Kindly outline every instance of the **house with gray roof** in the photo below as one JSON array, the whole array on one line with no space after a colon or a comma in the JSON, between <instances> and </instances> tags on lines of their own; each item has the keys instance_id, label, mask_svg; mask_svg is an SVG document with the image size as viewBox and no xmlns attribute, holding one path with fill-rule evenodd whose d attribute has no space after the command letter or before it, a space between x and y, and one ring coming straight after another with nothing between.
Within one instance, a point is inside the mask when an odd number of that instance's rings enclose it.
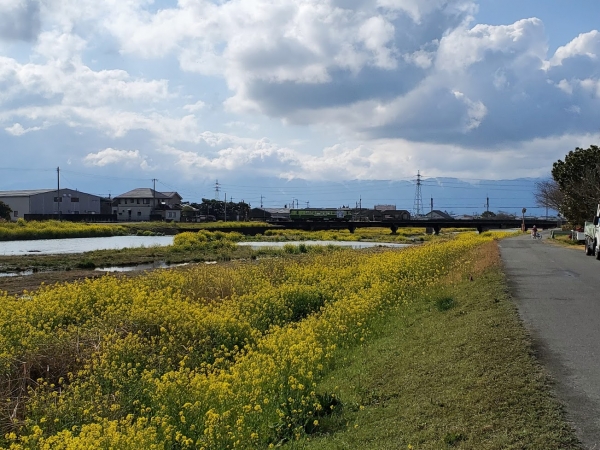
<instances>
[{"instance_id":1,"label":"house with gray roof","mask_svg":"<svg viewBox=\"0 0 600 450\"><path fill-rule=\"evenodd\" d=\"M39 217L48 216L47 218L52 218L52 216L61 217L83 214L101 214L101 209L102 197L70 189L39 189L37 190L26 190L0 191L0 200L12 209L11 220L15 221L26 216L34 215Z\"/></svg>"},{"instance_id":2,"label":"house with gray roof","mask_svg":"<svg viewBox=\"0 0 600 450\"><path fill-rule=\"evenodd\" d=\"M182 197L176 192L163 193L149 188L137 188L115 197L113 203L113 214L116 214L117 220L126 222L137 221L163 220L179 222L181 218L181 203Z\"/></svg>"},{"instance_id":3,"label":"house with gray roof","mask_svg":"<svg viewBox=\"0 0 600 450\"><path fill-rule=\"evenodd\" d=\"M428 219L437 219L448 220L452 220L454 219L452 216L445 212L440 210L434 210L424 215Z\"/></svg>"}]
</instances>

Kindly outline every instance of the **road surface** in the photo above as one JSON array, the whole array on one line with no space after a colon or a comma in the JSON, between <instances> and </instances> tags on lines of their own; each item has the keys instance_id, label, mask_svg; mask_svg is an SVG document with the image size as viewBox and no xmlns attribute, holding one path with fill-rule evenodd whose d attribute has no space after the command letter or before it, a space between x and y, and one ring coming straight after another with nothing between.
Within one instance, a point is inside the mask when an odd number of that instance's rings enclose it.
<instances>
[{"instance_id":1,"label":"road surface","mask_svg":"<svg viewBox=\"0 0 600 450\"><path fill-rule=\"evenodd\" d=\"M510 288L517 304L520 316L531 333L535 349L541 362L555 381L555 391L560 401L565 405L568 417L575 427L578 436L586 448L600 450L600 261L596 261L593 256L586 256L582 247L572 249L532 240L529 235L500 241L501 253ZM544 234L544 239L548 239L548 234Z\"/></svg>"}]
</instances>

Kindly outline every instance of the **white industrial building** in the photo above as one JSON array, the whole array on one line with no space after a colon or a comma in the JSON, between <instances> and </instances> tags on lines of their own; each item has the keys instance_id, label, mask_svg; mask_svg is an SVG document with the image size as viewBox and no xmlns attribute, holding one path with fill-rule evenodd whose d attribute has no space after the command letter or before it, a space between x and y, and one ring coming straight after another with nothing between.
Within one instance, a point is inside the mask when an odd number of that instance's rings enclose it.
<instances>
[{"instance_id":1,"label":"white industrial building","mask_svg":"<svg viewBox=\"0 0 600 450\"><path fill-rule=\"evenodd\" d=\"M15 221L28 215L56 215L85 214L101 214L101 197L70 189L41 189L39 190L0 191L0 200L12 209L11 220Z\"/></svg>"}]
</instances>

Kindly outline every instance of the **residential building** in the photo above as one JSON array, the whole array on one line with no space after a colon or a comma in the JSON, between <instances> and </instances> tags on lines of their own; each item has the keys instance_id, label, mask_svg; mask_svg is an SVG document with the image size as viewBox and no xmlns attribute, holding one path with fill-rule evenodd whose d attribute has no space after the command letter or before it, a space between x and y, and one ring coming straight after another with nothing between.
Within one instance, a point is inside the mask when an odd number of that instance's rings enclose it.
<instances>
[{"instance_id":1,"label":"residential building","mask_svg":"<svg viewBox=\"0 0 600 450\"><path fill-rule=\"evenodd\" d=\"M115 197L113 201L113 214L116 214L118 221L138 221L161 220L174 221L179 222L181 218L181 197L177 192L162 193L149 188L138 188Z\"/></svg>"},{"instance_id":2,"label":"residential building","mask_svg":"<svg viewBox=\"0 0 600 450\"><path fill-rule=\"evenodd\" d=\"M452 216L445 212L440 210L433 210L428 213L424 215L428 219L437 219L448 220L452 220L454 219Z\"/></svg>"},{"instance_id":3,"label":"residential building","mask_svg":"<svg viewBox=\"0 0 600 450\"><path fill-rule=\"evenodd\" d=\"M101 213L101 197L70 189L40 189L38 190L0 191L0 200L6 204L12 209L11 220L15 221L26 216L34 215L40 218L50 218L74 215L85 214L89 215Z\"/></svg>"}]
</instances>

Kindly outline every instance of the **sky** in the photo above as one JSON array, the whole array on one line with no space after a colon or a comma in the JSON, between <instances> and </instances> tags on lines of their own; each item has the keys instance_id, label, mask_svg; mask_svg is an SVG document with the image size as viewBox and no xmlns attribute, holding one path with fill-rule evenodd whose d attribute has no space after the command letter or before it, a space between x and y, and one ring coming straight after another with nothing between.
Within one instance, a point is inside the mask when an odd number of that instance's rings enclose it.
<instances>
[{"instance_id":1,"label":"sky","mask_svg":"<svg viewBox=\"0 0 600 450\"><path fill-rule=\"evenodd\" d=\"M553 163L575 148L600 143L600 2L593 0L181 0L0 0L0 190L54 188L59 166L62 186L100 195L116 195L141 186L180 192L188 202L213 197L218 179L221 199L225 193L256 205L277 206L294 196L317 205L327 186L366 185L381 180L398 183L414 180L418 171L428 180L451 179L478 185L484 180L532 180L548 177ZM386 192L381 202L395 200ZM341 193L339 203L349 201Z\"/></svg>"}]
</instances>

